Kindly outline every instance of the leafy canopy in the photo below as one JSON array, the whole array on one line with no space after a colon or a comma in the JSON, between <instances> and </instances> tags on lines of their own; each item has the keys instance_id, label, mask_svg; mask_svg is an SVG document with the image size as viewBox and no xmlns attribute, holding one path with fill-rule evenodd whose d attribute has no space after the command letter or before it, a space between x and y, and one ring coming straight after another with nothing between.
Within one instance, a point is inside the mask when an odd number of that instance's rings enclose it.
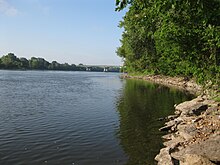
<instances>
[{"instance_id":1,"label":"leafy canopy","mask_svg":"<svg viewBox=\"0 0 220 165\"><path fill-rule=\"evenodd\" d=\"M119 11L128 6L128 10L119 26L124 29L121 41L121 45L117 50L117 54L124 59L124 65L128 72L139 72L151 74L161 74L173 76L178 76L195 77L198 82L204 83L210 80L216 84L220 84L220 34L220 1L218 0L166 0L159 0L155 1L151 0L116 0L116 10Z\"/></svg>"}]
</instances>

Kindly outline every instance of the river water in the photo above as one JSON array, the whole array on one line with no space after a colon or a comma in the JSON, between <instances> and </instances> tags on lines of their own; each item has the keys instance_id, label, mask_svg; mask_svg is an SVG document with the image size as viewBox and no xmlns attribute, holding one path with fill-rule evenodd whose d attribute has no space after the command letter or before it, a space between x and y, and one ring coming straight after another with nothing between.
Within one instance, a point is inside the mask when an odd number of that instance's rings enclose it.
<instances>
[{"instance_id":1,"label":"river water","mask_svg":"<svg viewBox=\"0 0 220 165\"><path fill-rule=\"evenodd\" d=\"M0 71L0 165L108 165L147 165L155 164L154 157L162 146L161 136L164 135L158 130L164 123L157 120L157 119L173 113L173 105L192 98L192 96L177 90L137 80L121 80L118 73L107 73L43 71Z\"/></svg>"}]
</instances>

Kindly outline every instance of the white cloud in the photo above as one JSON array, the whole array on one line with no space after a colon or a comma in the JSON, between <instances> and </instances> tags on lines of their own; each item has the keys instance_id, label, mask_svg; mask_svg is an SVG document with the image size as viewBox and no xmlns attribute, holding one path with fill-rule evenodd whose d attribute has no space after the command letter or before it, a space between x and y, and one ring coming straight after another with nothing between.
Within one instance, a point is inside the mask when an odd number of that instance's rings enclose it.
<instances>
[{"instance_id":1,"label":"white cloud","mask_svg":"<svg viewBox=\"0 0 220 165\"><path fill-rule=\"evenodd\" d=\"M0 0L0 13L2 13L8 16L16 16L18 14L18 10L16 8L9 4L7 0Z\"/></svg>"}]
</instances>

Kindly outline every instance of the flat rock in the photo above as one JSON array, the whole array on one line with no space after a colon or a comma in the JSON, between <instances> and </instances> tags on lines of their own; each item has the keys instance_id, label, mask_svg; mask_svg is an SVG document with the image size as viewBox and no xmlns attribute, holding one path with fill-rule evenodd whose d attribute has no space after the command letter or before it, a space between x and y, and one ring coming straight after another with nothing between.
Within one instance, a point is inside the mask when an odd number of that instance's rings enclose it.
<instances>
[{"instance_id":1,"label":"flat rock","mask_svg":"<svg viewBox=\"0 0 220 165\"><path fill-rule=\"evenodd\" d=\"M184 116L199 115L208 108L208 105L203 103L204 102L197 102L199 101L195 99L193 100L184 102L176 106L176 111L179 112L177 111L181 112L181 116Z\"/></svg>"},{"instance_id":2,"label":"flat rock","mask_svg":"<svg viewBox=\"0 0 220 165\"><path fill-rule=\"evenodd\" d=\"M163 143L164 145L165 146L166 146L173 150L174 149L181 143L185 141L182 137L178 136L180 137L173 138L172 140L167 141Z\"/></svg>"},{"instance_id":3,"label":"flat rock","mask_svg":"<svg viewBox=\"0 0 220 165\"><path fill-rule=\"evenodd\" d=\"M188 154L192 154L199 155L203 157L207 158L211 161L216 162L220 162L220 136L218 135L211 137L205 141L201 141L203 142L193 144L177 152L171 153L171 156L176 159L181 161L184 162L184 155Z\"/></svg>"},{"instance_id":4,"label":"flat rock","mask_svg":"<svg viewBox=\"0 0 220 165\"><path fill-rule=\"evenodd\" d=\"M185 158L183 163L181 160L180 165L215 165L211 162L206 158L199 155L191 154L187 154L186 153Z\"/></svg>"},{"instance_id":5,"label":"flat rock","mask_svg":"<svg viewBox=\"0 0 220 165\"><path fill-rule=\"evenodd\" d=\"M172 120L178 117L180 115L171 115L167 117L168 120Z\"/></svg>"},{"instance_id":6,"label":"flat rock","mask_svg":"<svg viewBox=\"0 0 220 165\"><path fill-rule=\"evenodd\" d=\"M172 127L177 123L173 120L170 121L164 124L167 125L159 129L159 131L167 131L171 129L171 127Z\"/></svg>"},{"instance_id":7,"label":"flat rock","mask_svg":"<svg viewBox=\"0 0 220 165\"><path fill-rule=\"evenodd\" d=\"M194 124L190 124L186 126L184 130L186 133L192 136L195 136L196 132L197 134L197 129Z\"/></svg>"},{"instance_id":8,"label":"flat rock","mask_svg":"<svg viewBox=\"0 0 220 165\"><path fill-rule=\"evenodd\" d=\"M179 136L180 136L186 140L187 140L187 141L192 139L193 137L193 136L189 134L184 131L179 131Z\"/></svg>"},{"instance_id":9,"label":"flat rock","mask_svg":"<svg viewBox=\"0 0 220 165\"><path fill-rule=\"evenodd\" d=\"M178 124L177 130L178 128L178 132L177 132L179 136L180 136L186 140L189 140L193 138L197 132L197 130L193 124L180 124L179 126Z\"/></svg>"},{"instance_id":10,"label":"flat rock","mask_svg":"<svg viewBox=\"0 0 220 165\"><path fill-rule=\"evenodd\" d=\"M162 127L158 130L161 131L169 131L170 130L172 126L165 126L163 127Z\"/></svg>"},{"instance_id":11,"label":"flat rock","mask_svg":"<svg viewBox=\"0 0 220 165\"><path fill-rule=\"evenodd\" d=\"M213 115L218 114L218 106L211 106L213 107L209 107L204 114L207 115Z\"/></svg>"},{"instance_id":12,"label":"flat rock","mask_svg":"<svg viewBox=\"0 0 220 165\"><path fill-rule=\"evenodd\" d=\"M169 134L162 136L162 139L166 140L170 140L174 139L174 135L172 134Z\"/></svg>"},{"instance_id":13,"label":"flat rock","mask_svg":"<svg viewBox=\"0 0 220 165\"><path fill-rule=\"evenodd\" d=\"M166 131L170 130L174 131L176 129L177 125L181 123L182 121L182 119L181 118L177 118L175 119L165 123L165 126L159 129L159 131Z\"/></svg>"}]
</instances>

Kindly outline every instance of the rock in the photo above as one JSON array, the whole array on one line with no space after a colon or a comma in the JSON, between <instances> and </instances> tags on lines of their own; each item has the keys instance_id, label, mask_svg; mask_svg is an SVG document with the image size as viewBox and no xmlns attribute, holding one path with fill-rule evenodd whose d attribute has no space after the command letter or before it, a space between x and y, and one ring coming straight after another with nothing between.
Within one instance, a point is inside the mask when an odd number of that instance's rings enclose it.
<instances>
[{"instance_id":1,"label":"rock","mask_svg":"<svg viewBox=\"0 0 220 165\"><path fill-rule=\"evenodd\" d=\"M185 132L192 136L194 136L197 132L197 127L196 129L195 125L191 124L189 125L187 125L184 130Z\"/></svg>"},{"instance_id":2,"label":"rock","mask_svg":"<svg viewBox=\"0 0 220 165\"><path fill-rule=\"evenodd\" d=\"M184 131L179 131L179 136L180 136L186 140L187 140L187 141L192 139L193 137L193 136L189 134Z\"/></svg>"},{"instance_id":3,"label":"rock","mask_svg":"<svg viewBox=\"0 0 220 165\"><path fill-rule=\"evenodd\" d=\"M200 95L199 97L198 95L198 97L193 100L197 102L202 102L206 99L204 98Z\"/></svg>"},{"instance_id":4,"label":"rock","mask_svg":"<svg viewBox=\"0 0 220 165\"><path fill-rule=\"evenodd\" d=\"M159 154L155 157L155 160L158 161L158 165L174 165L171 157L169 151L171 149L167 148L162 148L164 149L161 149Z\"/></svg>"},{"instance_id":5,"label":"rock","mask_svg":"<svg viewBox=\"0 0 220 165\"><path fill-rule=\"evenodd\" d=\"M213 100L210 100L206 99L205 101L204 99L204 104L213 105L214 106L218 106L218 103Z\"/></svg>"},{"instance_id":6,"label":"rock","mask_svg":"<svg viewBox=\"0 0 220 165\"><path fill-rule=\"evenodd\" d=\"M207 115L213 115L218 113L218 106L212 106L214 107L209 107L204 114Z\"/></svg>"},{"instance_id":7,"label":"rock","mask_svg":"<svg viewBox=\"0 0 220 165\"><path fill-rule=\"evenodd\" d=\"M169 120L173 120L179 116L180 115L171 115L166 118Z\"/></svg>"},{"instance_id":8,"label":"rock","mask_svg":"<svg viewBox=\"0 0 220 165\"><path fill-rule=\"evenodd\" d=\"M201 116L199 117L198 117L192 120L192 123L195 123L203 119Z\"/></svg>"},{"instance_id":9,"label":"rock","mask_svg":"<svg viewBox=\"0 0 220 165\"><path fill-rule=\"evenodd\" d=\"M159 131L166 131L171 130L171 126L172 127L176 124L174 120L172 120L164 124L167 125L159 129Z\"/></svg>"},{"instance_id":10,"label":"rock","mask_svg":"<svg viewBox=\"0 0 220 165\"><path fill-rule=\"evenodd\" d=\"M180 161L180 165L215 165L211 162L206 158L199 155L191 154L186 154L185 157L184 162Z\"/></svg>"},{"instance_id":11,"label":"rock","mask_svg":"<svg viewBox=\"0 0 220 165\"><path fill-rule=\"evenodd\" d=\"M178 128L178 135L185 139L185 140L189 140L193 138L193 137L197 132L197 131L196 127L192 124L180 124L182 125L178 125L177 130Z\"/></svg>"},{"instance_id":12,"label":"rock","mask_svg":"<svg viewBox=\"0 0 220 165\"><path fill-rule=\"evenodd\" d=\"M165 126L159 129L159 131L170 131L168 130L175 131L176 130L178 123L179 125L182 121L182 119L181 118L177 118L175 119L165 123Z\"/></svg>"},{"instance_id":13,"label":"rock","mask_svg":"<svg viewBox=\"0 0 220 165\"><path fill-rule=\"evenodd\" d=\"M176 109L174 113L179 116L181 113L181 111L177 110Z\"/></svg>"},{"instance_id":14,"label":"rock","mask_svg":"<svg viewBox=\"0 0 220 165\"><path fill-rule=\"evenodd\" d=\"M175 137L177 138L173 138L172 140L162 143L165 144L163 145L170 148L171 151L172 149L172 151L176 149L180 143L184 142L185 140L181 137Z\"/></svg>"},{"instance_id":15,"label":"rock","mask_svg":"<svg viewBox=\"0 0 220 165\"><path fill-rule=\"evenodd\" d=\"M172 134L169 134L162 136L162 139L166 140L170 140L174 139L174 135Z\"/></svg>"},{"instance_id":16,"label":"rock","mask_svg":"<svg viewBox=\"0 0 220 165\"><path fill-rule=\"evenodd\" d=\"M208 99L208 97L200 96L195 99L180 104L175 106L175 115L168 116L166 119L170 121L164 124L166 125L159 130L162 131L168 131L173 133L165 135L161 138L167 140L163 143L166 148L161 149L160 153L156 156L155 160L157 160L159 165L169 164L192 165L209 165L220 164L220 105L214 101Z\"/></svg>"},{"instance_id":17,"label":"rock","mask_svg":"<svg viewBox=\"0 0 220 165\"><path fill-rule=\"evenodd\" d=\"M189 154L193 154L208 158L210 161L215 162L220 162L220 136L218 135L211 137L207 140L206 141L202 141L199 143L195 143L179 151L172 153L171 154L172 157L183 162L184 162L184 155Z\"/></svg>"},{"instance_id":18,"label":"rock","mask_svg":"<svg viewBox=\"0 0 220 165\"><path fill-rule=\"evenodd\" d=\"M161 131L169 131L170 130L172 126L165 126L163 127L162 127L158 130Z\"/></svg>"},{"instance_id":19,"label":"rock","mask_svg":"<svg viewBox=\"0 0 220 165\"><path fill-rule=\"evenodd\" d=\"M203 103L204 102L198 102L195 98L194 100L188 101L187 101L176 106L176 110L180 112L181 112L181 116L185 116L184 115L186 116L197 115L197 116L201 114L201 112L205 111L208 107L208 105Z\"/></svg>"},{"instance_id":20,"label":"rock","mask_svg":"<svg viewBox=\"0 0 220 165\"><path fill-rule=\"evenodd\" d=\"M193 109L190 113L197 115L195 116L201 115L201 113L205 111L208 107L208 105L204 104L206 105L199 105L198 103L198 108Z\"/></svg>"}]
</instances>

